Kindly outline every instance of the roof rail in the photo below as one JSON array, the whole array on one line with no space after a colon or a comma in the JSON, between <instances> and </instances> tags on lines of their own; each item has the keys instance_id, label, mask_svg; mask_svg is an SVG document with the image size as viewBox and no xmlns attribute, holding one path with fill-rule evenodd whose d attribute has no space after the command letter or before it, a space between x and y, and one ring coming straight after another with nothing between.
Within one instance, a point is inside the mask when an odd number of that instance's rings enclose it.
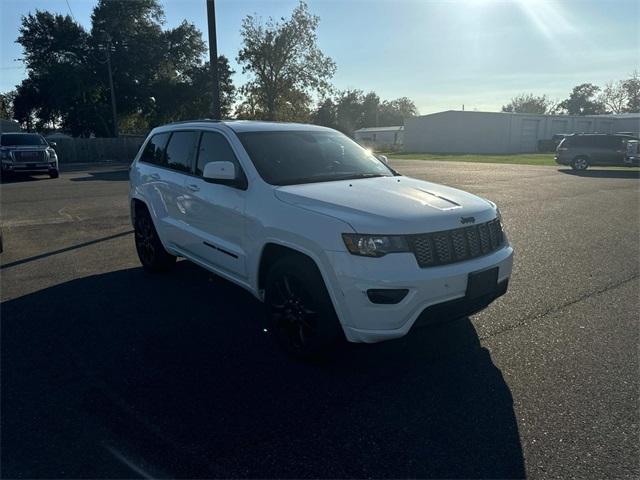
<instances>
[{"instance_id":1,"label":"roof rail","mask_svg":"<svg viewBox=\"0 0 640 480\"><path fill-rule=\"evenodd\" d=\"M187 123L202 122L216 123L220 123L223 121L221 120L216 120L208 118L203 118L205 119L195 119L179 121L171 122L164 125L174 125Z\"/></svg>"}]
</instances>

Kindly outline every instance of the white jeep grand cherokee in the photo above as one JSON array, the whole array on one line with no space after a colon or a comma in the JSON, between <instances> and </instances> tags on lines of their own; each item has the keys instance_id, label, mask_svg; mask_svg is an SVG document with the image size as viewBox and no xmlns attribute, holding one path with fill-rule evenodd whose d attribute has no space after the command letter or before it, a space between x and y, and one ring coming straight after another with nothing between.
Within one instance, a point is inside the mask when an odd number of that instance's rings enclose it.
<instances>
[{"instance_id":1,"label":"white jeep grand cherokee","mask_svg":"<svg viewBox=\"0 0 640 480\"><path fill-rule=\"evenodd\" d=\"M131 166L130 199L136 246L142 265L149 271L167 270L179 255L247 289L267 305L269 328L284 347L299 357L317 354L342 338L355 342L375 342L404 336L415 325L462 317L479 311L506 292L512 268L513 251L503 231L499 211L492 202L453 188L402 176L352 140L332 129L309 125L239 121L202 121L175 123L153 129Z\"/></svg>"}]
</instances>

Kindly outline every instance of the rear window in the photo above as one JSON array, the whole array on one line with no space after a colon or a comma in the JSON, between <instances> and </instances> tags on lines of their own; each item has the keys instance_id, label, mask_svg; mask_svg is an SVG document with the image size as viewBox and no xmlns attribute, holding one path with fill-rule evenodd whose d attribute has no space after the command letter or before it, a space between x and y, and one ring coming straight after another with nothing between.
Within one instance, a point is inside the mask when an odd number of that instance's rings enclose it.
<instances>
[{"instance_id":1,"label":"rear window","mask_svg":"<svg viewBox=\"0 0 640 480\"><path fill-rule=\"evenodd\" d=\"M35 134L2 134L0 137L0 146L41 146L48 145L45 139L41 135Z\"/></svg>"},{"instance_id":2,"label":"rear window","mask_svg":"<svg viewBox=\"0 0 640 480\"><path fill-rule=\"evenodd\" d=\"M142 162L158 165L164 165L165 149L170 133L161 133L153 136L147 143L140 159Z\"/></svg>"}]
</instances>

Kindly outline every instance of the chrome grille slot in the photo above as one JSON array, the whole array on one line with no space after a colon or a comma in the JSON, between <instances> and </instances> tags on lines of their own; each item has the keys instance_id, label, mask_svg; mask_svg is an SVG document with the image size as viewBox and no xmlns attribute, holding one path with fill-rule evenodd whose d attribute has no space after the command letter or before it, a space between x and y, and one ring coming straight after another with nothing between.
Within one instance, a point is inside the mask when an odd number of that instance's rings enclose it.
<instances>
[{"instance_id":1,"label":"chrome grille slot","mask_svg":"<svg viewBox=\"0 0 640 480\"><path fill-rule=\"evenodd\" d=\"M16 162L25 163L42 163L47 161L46 152L41 150L39 151L18 151L13 151L13 156Z\"/></svg>"}]
</instances>

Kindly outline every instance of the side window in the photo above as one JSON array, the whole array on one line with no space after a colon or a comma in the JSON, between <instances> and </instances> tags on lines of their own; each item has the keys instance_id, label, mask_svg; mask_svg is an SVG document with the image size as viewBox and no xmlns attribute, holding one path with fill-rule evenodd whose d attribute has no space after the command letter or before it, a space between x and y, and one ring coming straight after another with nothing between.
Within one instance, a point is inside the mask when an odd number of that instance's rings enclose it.
<instances>
[{"instance_id":1,"label":"side window","mask_svg":"<svg viewBox=\"0 0 640 480\"><path fill-rule=\"evenodd\" d=\"M156 165L164 165L165 149L170 133L161 133L153 136L148 142L140 158L140 161Z\"/></svg>"},{"instance_id":2,"label":"side window","mask_svg":"<svg viewBox=\"0 0 640 480\"><path fill-rule=\"evenodd\" d=\"M167 167L182 172L191 172L192 161L195 155L195 151L197 147L198 132L194 131L177 131L172 133L170 140L166 149L166 159Z\"/></svg>"},{"instance_id":3,"label":"side window","mask_svg":"<svg viewBox=\"0 0 640 480\"><path fill-rule=\"evenodd\" d=\"M241 169L240 165L228 142L221 133L209 132L203 132L200 144L196 168L196 175L202 175L205 165L210 162L219 161L228 161L233 163L238 171Z\"/></svg>"}]
</instances>

